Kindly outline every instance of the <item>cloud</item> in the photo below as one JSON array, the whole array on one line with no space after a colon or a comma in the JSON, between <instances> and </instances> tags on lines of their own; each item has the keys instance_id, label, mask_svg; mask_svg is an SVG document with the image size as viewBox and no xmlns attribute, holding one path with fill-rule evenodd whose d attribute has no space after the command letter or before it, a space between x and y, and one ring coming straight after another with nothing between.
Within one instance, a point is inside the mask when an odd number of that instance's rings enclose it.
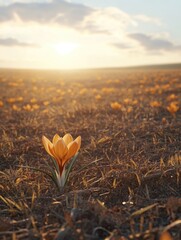
<instances>
[{"instance_id":1,"label":"cloud","mask_svg":"<svg viewBox=\"0 0 181 240\"><path fill-rule=\"evenodd\" d=\"M162 25L162 21L161 23L160 19L152 17L147 16L142 14L137 14L139 15L134 15L133 17L134 19L142 22L156 24L154 25L161 26Z\"/></svg>"},{"instance_id":2,"label":"cloud","mask_svg":"<svg viewBox=\"0 0 181 240\"><path fill-rule=\"evenodd\" d=\"M111 33L110 32L114 33L120 31L122 31L124 28L125 30L128 25L136 25L136 22L132 19L130 15L124 12L117 8L113 7L106 7L108 8L94 9L91 14L86 17L84 21L84 26L85 30L87 28L88 30L90 25L92 31L93 29L102 31Z\"/></svg>"},{"instance_id":3,"label":"cloud","mask_svg":"<svg viewBox=\"0 0 181 240\"><path fill-rule=\"evenodd\" d=\"M137 41L143 47L148 51L153 51L151 52L158 51L170 51L181 50L181 45L176 45L172 43L172 42L162 38L155 38L150 35L148 35L141 33L134 33L132 34L128 34L128 37L132 39Z\"/></svg>"},{"instance_id":4,"label":"cloud","mask_svg":"<svg viewBox=\"0 0 181 240\"><path fill-rule=\"evenodd\" d=\"M53 0L50 2L23 2L25 1L17 2L12 2L11 4L0 6L0 23L4 23L10 21L19 21L27 23L28 22L35 22L41 24L56 24L62 26L69 27L80 31L94 33L109 34L114 32L118 32L118 28L120 30L125 29L128 24L136 25L136 21L130 16L126 13L115 7L99 8L93 8L82 4L74 3L68 1L62 0Z\"/></svg>"},{"instance_id":5,"label":"cloud","mask_svg":"<svg viewBox=\"0 0 181 240\"><path fill-rule=\"evenodd\" d=\"M13 47L17 46L20 47L38 47L37 45L23 42L21 42L13 38L0 38L0 46Z\"/></svg>"},{"instance_id":6,"label":"cloud","mask_svg":"<svg viewBox=\"0 0 181 240\"><path fill-rule=\"evenodd\" d=\"M127 50L132 48L132 46L124 43L111 43L111 45L115 47L123 50Z\"/></svg>"},{"instance_id":7,"label":"cloud","mask_svg":"<svg viewBox=\"0 0 181 240\"><path fill-rule=\"evenodd\" d=\"M136 25L136 22L126 13L117 8L113 7L105 7L107 8L94 9L94 11L92 11L92 13L85 17L84 21L82 23L82 28L86 30L94 33L105 33L109 34L111 33L115 35L118 34L124 30L129 25Z\"/></svg>"},{"instance_id":8,"label":"cloud","mask_svg":"<svg viewBox=\"0 0 181 240\"><path fill-rule=\"evenodd\" d=\"M31 2L27 3L21 2L17 2L10 4L6 6L0 6L0 22L4 22L17 19L18 17L22 22L27 22L31 21L36 22L43 24L48 23L56 23L62 25L75 27L76 26L85 18L85 16L89 15L93 10L92 8L85 6L81 4L73 3L61 0L52 0L52 2Z\"/></svg>"}]
</instances>

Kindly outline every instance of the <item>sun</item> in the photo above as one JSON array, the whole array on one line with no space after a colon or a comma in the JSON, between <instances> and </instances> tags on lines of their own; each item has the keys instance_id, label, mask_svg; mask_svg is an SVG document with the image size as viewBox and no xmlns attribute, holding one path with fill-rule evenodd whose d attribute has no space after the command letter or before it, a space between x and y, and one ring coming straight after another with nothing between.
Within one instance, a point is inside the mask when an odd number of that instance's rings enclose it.
<instances>
[{"instance_id":1,"label":"sun","mask_svg":"<svg viewBox=\"0 0 181 240\"><path fill-rule=\"evenodd\" d=\"M63 43L59 43L55 45L54 44L54 48L56 52L62 55L67 55L71 53L78 47L76 43L66 42L61 42Z\"/></svg>"}]
</instances>

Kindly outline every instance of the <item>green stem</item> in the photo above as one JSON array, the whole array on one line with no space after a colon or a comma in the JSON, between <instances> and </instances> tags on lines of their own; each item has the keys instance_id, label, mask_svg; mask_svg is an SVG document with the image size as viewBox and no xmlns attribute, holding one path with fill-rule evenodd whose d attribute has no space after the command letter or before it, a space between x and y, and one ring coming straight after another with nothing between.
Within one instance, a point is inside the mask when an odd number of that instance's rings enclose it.
<instances>
[{"instance_id":1,"label":"green stem","mask_svg":"<svg viewBox=\"0 0 181 240\"><path fill-rule=\"evenodd\" d=\"M77 158L78 154L78 152L72 159L69 164L67 168L67 170L65 176L65 181L64 186L66 184L71 170Z\"/></svg>"}]
</instances>

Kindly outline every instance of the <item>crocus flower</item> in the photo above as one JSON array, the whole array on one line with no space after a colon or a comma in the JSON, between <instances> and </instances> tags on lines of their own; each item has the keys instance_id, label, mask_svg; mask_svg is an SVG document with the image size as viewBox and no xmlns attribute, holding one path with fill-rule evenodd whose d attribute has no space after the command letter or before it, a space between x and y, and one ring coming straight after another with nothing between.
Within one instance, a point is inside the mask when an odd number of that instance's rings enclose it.
<instances>
[{"instance_id":1,"label":"crocus flower","mask_svg":"<svg viewBox=\"0 0 181 240\"><path fill-rule=\"evenodd\" d=\"M58 185L62 187L65 183L67 179L70 169L65 169L65 166L67 162L77 155L81 145L81 136L79 136L74 140L71 134L67 134L62 137L60 137L57 133L53 138L52 142L47 138L44 136L42 137L42 141L46 151L50 155L54 158L55 164L58 168L55 170L55 174L57 179Z\"/></svg>"},{"instance_id":2,"label":"crocus flower","mask_svg":"<svg viewBox=\"0 0 181 240\"><path fill-rule=\"evenodd\" d=\"M156 108L161 106L161 103L157 101L151 101L150 104L150 106L154 108L155 107Z\"/></svg>"},{"instance_id":3,"label":"crocus flower","mask_svg":"<svg viewBox=\"0 0 181 240\"><path fill-rule=\"evenodd\" d=\"M179 109L178 102L172 102L167 106L167 110L173 115L175 115L175 114Z\"/></svg>"},{"instance_id":4,"label":"crocus flower","mask_svg":"<svg viewBox=\"0 0 181 240\"><path fill-rule=\"evenodd\" d=\"M111 104L111 108L115 110L120 110L122 108L121 104L120 104L117 102L112 102Z\"/></svg>"}]
</instances>

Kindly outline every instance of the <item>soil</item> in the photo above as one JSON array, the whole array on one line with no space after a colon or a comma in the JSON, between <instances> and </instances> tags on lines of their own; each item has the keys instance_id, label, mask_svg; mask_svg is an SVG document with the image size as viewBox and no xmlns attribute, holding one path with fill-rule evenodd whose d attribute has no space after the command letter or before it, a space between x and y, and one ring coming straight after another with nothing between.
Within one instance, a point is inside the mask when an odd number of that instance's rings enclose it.
<instances>
[{"instance_id":1,"label":"soil","mask_svg":"<svg viewBox=\"0 0 181 240\"><path fill-rule=\"evenodd\" d=\"M172 239L181 240L181 114L181 69L157 68L140 68L136 69L104 69L64 71L16 70L0 69L0 210L0 239L19 239L91 240L161 239L161 234L167 232L170 238L162 238L166 240ZM47 163L51 164L50 157L46 152L41 141L43 134L51 140L56 133L62 136L69 132L74 138L80 135L82 139L81 148L66 185L62 190L57 189L53 181L40 171L34 171L31 167L47 171Z\"/></svg>"}]
</instances>

